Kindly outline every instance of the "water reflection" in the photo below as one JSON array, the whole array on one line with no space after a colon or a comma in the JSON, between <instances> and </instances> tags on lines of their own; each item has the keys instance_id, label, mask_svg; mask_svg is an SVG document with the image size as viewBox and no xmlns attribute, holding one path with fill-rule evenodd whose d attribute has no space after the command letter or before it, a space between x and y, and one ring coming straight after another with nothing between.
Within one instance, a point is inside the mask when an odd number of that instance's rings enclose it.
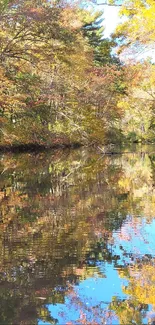
<instances>
[{"instance_id":1,"label":"water reflection","mask_svg":"<svg viewBox=\"0 0 155 325\"><path fill-rule=\"evenodd\" d=\"M0 223L0 247L1 251L0 264L0 324L105 324L146 324L154 321L155 289L154 263L155 259L155 158L153 152L149 154L138 153L109 156L102 156L97 153L86 150L79 151L32 154L2 154L0 162L1 175L0 186L1 218Z\"/></svg>"}]
</instances>

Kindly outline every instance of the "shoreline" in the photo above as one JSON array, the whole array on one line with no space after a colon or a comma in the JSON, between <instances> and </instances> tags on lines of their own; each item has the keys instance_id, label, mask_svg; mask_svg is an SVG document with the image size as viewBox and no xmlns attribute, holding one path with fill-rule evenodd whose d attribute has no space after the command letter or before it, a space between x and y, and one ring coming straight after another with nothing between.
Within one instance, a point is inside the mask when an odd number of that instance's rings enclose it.
<instances>
[{"instance_id":1,"label":"shoreline","mask_svg":"<svg viewBox=\"0 0 155 325\"><path fill-rule=\"evenodd\" d=\"M63 143L59 144L47 145L34 144L32 143L27 144L11 145L0 145L0 153L10 152L15 153L33 152L38 152L50 150L65 149L70 149L70 148L74 149L79 148L83 146L84 145L78 142L73 142L75 143L67 144Z\"/></svg>"},{"instance_id":2,"label":"shoreline","mask_svg":"<svg viewBox=\"0 0 155 325\"><path fill-rule=\"evenodd\" d=\"M0 153L25 153L29 152L33 153L38 152L43 152L52 150L67 149L77 149L83 147L94 147L94 144L85 145L85 144L78 142L74 142L72 143L54 143L50 145L47 145L35 143L20 144L6 145L0 145ZM139 143L132 142L134 143L128 143L121 145L123 144L104 144L103 149L96 144L96 149L98 149L101 155L113 155L123 153L122 150L117 150L118 146L125 147L137 145L144 145L142 146L149 145L155 145L155 142L151 142Z\"/></svg>"}]
</instances>

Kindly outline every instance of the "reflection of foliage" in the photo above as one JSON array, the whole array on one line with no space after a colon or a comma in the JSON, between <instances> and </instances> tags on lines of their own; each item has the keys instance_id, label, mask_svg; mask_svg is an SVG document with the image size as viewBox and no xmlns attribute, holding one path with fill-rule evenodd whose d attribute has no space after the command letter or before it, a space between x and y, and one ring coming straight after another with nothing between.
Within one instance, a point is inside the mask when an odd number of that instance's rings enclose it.
<instances>
[{"instance_id":1,"label":"reflection of foliage","mask_svg":"<svg viewBox=\"0 0 155 325\"><path fill-rule=\"evenodd\" d=\"M49 318L50 316L45 308L46 304L51 303L63 302L68 290L67 281L74 284L85 278L92 276L97 272L98 276L103 276L97 266L97 261L107 261L117 266L117 256L113 255L109 248L109 243L113 244L112 232L119 229L126 217L127 213L134 210L138 214L142 214L146 209L146 202L148 212L154 198L154 192L150 191L152 185L151 166L148 158L140 155L108 156L100 157L97 153L81 150L80 151L64 152L32 154L12 155L2 155L0 168L2 172L0 186L1 190L0 194L1 208L0 239L1 256L0 261L0 282L6 289L1 291L1 300L5 303L6 309L2 306L3 311L2 322L21 323L28 314L35 316L29 316L29 324L34 323L39 318L51 323L56 321ZM60 286L65 289L59 294L54 288ZM147 192L147 201L143 202L143 196ZM138 182L134 179L138 168ZM8 304L10 309L6 308Z\"/></svg>"},{"instance_id":2,"label":"reflection of foliage","mask_svg":"<svg viewBox=\"0 0 155 325\"><path fill-rule=\"evenodd\" d=\"M135 297L135 299L141 303L147 304L151 304L155 306L155 272L154 260L149 262L149 258L146 259L141 261L137 264L137 262L129 271L129 285L125 290L126 293Z\"/></svg>"},{"instance_id":3,"label":"reflection of foliage","mask_svg":"<svg viewBox=\"0 0 155 325\"><path fill-rule=\"evenodd\" d=\"M113 302L109 305L119 318L121 324L132 324L134 320L134 322L139 325L143 324L143 317L149 317L149 313L147 313L148 309L148 305L153 305L153 310L155 305L155 285L154 264L154 260L151 255L147 254L138 259L133 259L135 263L131 267L130 265L127 267L119 270L119 275L123 278L128 279L128 285L123 288L123 292L128 295L129 299L124 299L123 301L117 298L118 297L113 297Z\"/></svg>"},{"instance_id":4,"label":"reflection of foliage","mask_svg":"<svg viewBox=\"0 0 155 325\"><path fill-rule=\"evenodd\" d=\"M129 325L134 323L138 325L142 325L143 323L143 318L145 315L147 309L147 305L141 304L134 300L121 300L116 297L113 297L113 300L110 306L111 309L115 312L119 319L121 325L122 324L129 324Z\"/></svg>"},{"instance_id":5,"label":"reflection of foliage","mask_svg":"<svg viewBox=\"0 0 155 325\"><path fill-rule=\"evenodd\" d=\"M110 262L113 261L115 267L117 267L117 262L118 262L120 258L118 255L114 255L112 249L111 250L112 246L110 247L108 244L109 238L110 240L109 235L105 237L103 237L102 241L99 242L99 241L94 245L93 246L89 253L88 252L86 256L87 258L87 262L89 266L89 264L92 266L96 266L97 263L102 261L106 261Z\"/></svg>"}]
</instances>

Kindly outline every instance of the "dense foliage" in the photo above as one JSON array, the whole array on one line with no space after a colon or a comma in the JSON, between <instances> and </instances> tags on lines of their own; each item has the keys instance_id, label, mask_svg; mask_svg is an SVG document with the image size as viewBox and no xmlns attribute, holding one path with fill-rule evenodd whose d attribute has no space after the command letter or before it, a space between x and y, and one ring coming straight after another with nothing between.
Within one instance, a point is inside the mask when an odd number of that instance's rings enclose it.
<instances>
[{"instance_id":1,"label":"dense foliage","mask_svg":"<svg viewBox=\"0 0 155 325\"><path fill-rule=\"evenodd\" d=\"M139 64L131 62L122 65L118 58L112 54L112 48L116 46L118 39L120 48L127 60L129 53L148 45L152 46L155 37L153 28L154 6L153 1L126 1L122 7L122 14L130 18L120 25L112 39L103 39L102 12L94 11L80 3L59 1L36 0L32 2L28 1L15 0L11 1L1 0L0 5L0 80L1 84L0 93L0 144L5 146L27 144L33 144L46 146L50 145L78 143L98 143L154 140L154 65L148 62ZM147 18L148 24L141 24Z\"/></svg>"},{"instance_id":2,"label":"dense foliage","mask_svg":"<svg viewBox=\"0 0 155 325\"><path fill-rule=\"evenodd\" d=\"M117 87L119 72L113 62L114 60L110 53L110 41L102 41L102 29L98 21L101 13L94 14L89 11L78 6L65 3L61 1L52 2L46 1L36 1L32 3L28 1L1 2L0 63L0 70L1 86L0 95L1 117L1 144L35 143L42 144L52 144L58 141L68 143L72 141L88 142L93 139L97 140L104 137L104 129L108 128L107 123L111 126L112 121L118 118L119 113L116 107L116 101L113 94L117 92ZM110 67L100 68L104 63L110 63Z\"/></svg>"}]
</instances>

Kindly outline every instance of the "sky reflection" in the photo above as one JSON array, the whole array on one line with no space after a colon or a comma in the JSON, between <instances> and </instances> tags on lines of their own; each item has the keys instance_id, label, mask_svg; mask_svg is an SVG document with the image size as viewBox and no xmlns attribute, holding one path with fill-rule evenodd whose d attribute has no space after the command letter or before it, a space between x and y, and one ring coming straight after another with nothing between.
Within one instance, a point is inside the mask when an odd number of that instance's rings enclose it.
<instances>
[{"instance_id":1,"label":"sky reflection","mask_svg":"<svg viewBox=\"0 0 155 325\"><path fill-rule=\"evenodd\" d=\"M74 295L70 294L66 296L64 304L48 305L48 309L52 317L58 321L58 324L80 324L81 314L81 307L85 312L85 318L91 323L94 319L94 315L92 311L97 306L106 318L106 324L119 324L119 321L112 311L111 314L107 314L109 306L115 296L122 301L129 298L126 294L123 293L122 288L128 284L127 279L120 278L118 270L114 264L103 261L96 261L96 265L103 277L99 277L95 272L94 277L87 278L74 287ZM148 255L155 256L155 220L152 220L149 224L145 218L140 218L134 219L130 216L127 216L126 221L122 226L120 230L116 232L113 232L113 245L109 244L109 250L111 247L113 256L119 255L121 257L117 262L118 265L132 265L137 258L144 255L144 257ZM96 322L100 322L100 315L95 314L95 318ZM143 317L143 324L147 324L147 317ZM44 324L41 320L37 323L40 325ZM150 305L148 313L152 310Z\"/></svg>"}]
</instances>

